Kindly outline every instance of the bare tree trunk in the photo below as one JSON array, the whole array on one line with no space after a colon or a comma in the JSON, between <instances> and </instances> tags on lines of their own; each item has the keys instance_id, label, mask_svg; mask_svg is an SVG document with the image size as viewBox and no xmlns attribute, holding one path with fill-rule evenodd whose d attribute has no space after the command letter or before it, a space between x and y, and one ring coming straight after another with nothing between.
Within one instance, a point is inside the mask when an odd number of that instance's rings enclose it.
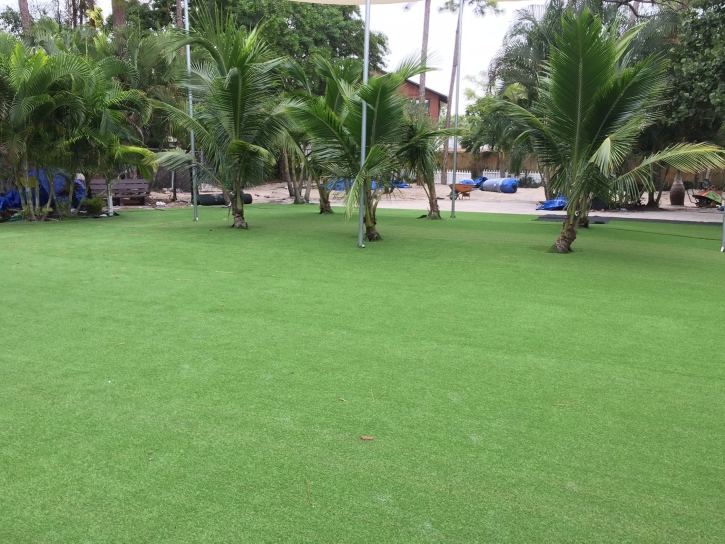
<instances>
[{"instance_id":1,"label":"bare tree trunk","mask_svg":"<svg viewBox=\"0 0 725 544\"><path fill-rule=\"evenodd\" d=\"M424 13L424 21L421 54L421 60L424 65L427 63L427 56L429 36L431 6L432 0L425 0ZM419 86L419 104L421 108L425 108L426 80L426 72L424 72L420 75Z\"/></svg>"},{"instance_id":2,"label":"bare tree trunk","mask_svg":"<svg viewBox=\"0 0 725 544\"><path fill-rule=\"evenodd\" d=\"M126 9L125 0L112 0L112 12L113 28L115 29L126 25Z\"/></svg>"},{"instance_id":3,"label":"bare tree trunk","mask_svg":"<svg viewBox=\"0 0 725 544\"><path fill-rule=\"evenodd\" d=\"M175 26L178 28L183 28L183 9L182 0L176 0L176 15Z\"/></svg>"},{"instance_id":4,"label":"bare tree trunk","mask_svg":"<svg viewBox=\"0 0 725 544\"><path fill-rule=\"evenodd\" d=\"M506 162L504 154L501 152L499 152L498 155L499 168L499 172L500 178L504 178L506 174Z\"/></svg>"},{"instance_id":5,"label":"bare tree trunk","mask_svg":"<svg viewBox=\"0 0 725 544\"><path fill-rule=\"evenodd\" d=\"M455 36L455 41L452 71L447 102L446 113L445 128L449 129L451 124L451 120L453 96L457 69L459 57L459 52L458 48L460 27L457 25ZM449 139L447 136L444 141L443 160L441 182L443 184L447 184L448 161L449 149ZM456 183L454 179L452 183Z\"/></svg>"},{"instance_id":6,"label":"bare tree trunk","mask_svg":"<svg viewBox=\"0 0 725 544\"><path fill-rule=\"evenodd\" d=\"M24 35L29 34L31 29L31 18L29 10L28 0L19 0L19 8L21 21L22 31Z\"/></svg>"}]
</instances>

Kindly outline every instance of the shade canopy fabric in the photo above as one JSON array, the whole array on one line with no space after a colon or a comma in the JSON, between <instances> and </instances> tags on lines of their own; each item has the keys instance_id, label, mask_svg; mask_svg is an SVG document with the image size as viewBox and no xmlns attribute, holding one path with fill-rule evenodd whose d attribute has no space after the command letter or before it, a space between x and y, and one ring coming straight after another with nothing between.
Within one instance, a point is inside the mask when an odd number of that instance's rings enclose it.
<instances>
[{"instance_id":1,"label":"shade canopy fabric","mask_svg":"<svg viewBox=\"0 0 725 544\"><path fill-rule=\"evenodd\" d=\"M365 0L290 0L297 2L313 3L324 4L347 5L364 5L366 4ZM382 4L405 3L416 2L421 0L371 0L371 4Z\"/></svg>"}]
</instances>

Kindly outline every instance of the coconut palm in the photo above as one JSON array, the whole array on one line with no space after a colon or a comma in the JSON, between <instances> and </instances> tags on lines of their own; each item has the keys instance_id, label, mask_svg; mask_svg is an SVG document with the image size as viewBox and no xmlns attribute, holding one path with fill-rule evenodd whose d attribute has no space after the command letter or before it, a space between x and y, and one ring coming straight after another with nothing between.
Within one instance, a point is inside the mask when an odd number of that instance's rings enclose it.
<instances>
[{"instance_id":1,"label":"coconut palm","mask_svg":"<svg viewBox=\"0 0 725 544\"><path fill-rule=\"evenodd\" d=\"M587 210L594 195L608 199L611 192L639 194L640 184L651 185L650 171L653 165L666 164L688 173L725 166L725 157L721 148L707 143L674 145L644 158L639 166L627 171L626 162L642 130L656 120L658 107L665 92L667 63L659 56L651 56L637 62L628 61L627 48L642 26L635 27L618 37L617 25L605 28L600 18L585 10L577 16L569 12L564 19L562 29L538 83L538 100L529 111L514 103L502 102L501 108L526 130L541 164L552 173L551 181L552 189L568 197L567 215L555 247L561 253L569 252L577 233L577 227L586 225Z\"/></svg>"},{"instance_id":2,"label":"coconut palm","mask_svg":"<svg viewBox=\"0 0 725 544\"><path fill-rule=\"evenodd\" d=\"M275 162L273 152L284 131L283 117L274 97L280 85L283 60L275 57L256 29L249 31L238 29L231 15L224 19L219 15L213 18L203 10L190 41L207 54L207 58L193 66L191 88L199 100L200 106L193 119L184 111L166 103L154 101L154 105L167 113L171 122L195 133L197 143L204 153L203 164L187 153L172 151L157 154L156 159L159 164L172 169L193 167L201 180L225 186L233 191L232 206L235 227L248 228L244 213L242 193L244 187L262 182Z\"/></svg>"},{"instance_id":3,"label":"coconut palm","mask_svg":"<svg viewBox=\"0 0 725 544\"><path fill-rule=\"evenodd\" d=\"M366 235L370 242L381 239L376 227L376 208L382 194L389 191L391 180L404 169L402 148L406 142L406 109L408 105L408 98L398 91L406 80L427 70L417 59L407 59L393 72L372 77L367 83L353 85L332 75L334 88L328 86L325 97L304 101L290 102L287 107L289 117L309 135L313 157L329 177L354 180L346 197L346 217L350 217L360 198L364 199ZM367 106L367 156L364 164L360 166L362 116L363 100ZM329 106L332 101L339 104L338 110Z\"/></svg>"},{"instance_id":4,"label":"coconut palm","mask_svg":"<svg viewBox=\"0 0 725 544\"><path fill-rule=\"evenodd\" d=\"M407 177L424 188L429 202L428 218L435 219L441 219L436 193L434 176L437 165L436 160L437 151L443 139L447 138L454 132L436 129L430 117L419 109L416 108L410 111L405 124L403 138L399 149L396 154L398 160L402 168L400 175L401 178Z\"/></svg>"}]
</instances>

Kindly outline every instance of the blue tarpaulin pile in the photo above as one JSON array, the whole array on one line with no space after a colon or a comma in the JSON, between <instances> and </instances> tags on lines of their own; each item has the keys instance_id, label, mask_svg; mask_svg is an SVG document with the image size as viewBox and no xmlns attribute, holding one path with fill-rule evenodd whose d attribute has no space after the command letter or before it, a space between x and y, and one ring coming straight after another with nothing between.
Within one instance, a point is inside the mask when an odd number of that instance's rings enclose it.
<instances>
[{"instance_id":1,"label":"blue tarpaulin pile","mask_svg":"<svg viewBox=\"0 0 725 544\"><path fill-rule=\"evenodd\" d=\"M19 193L15 190L11 190L4 194L5 195L0 195L0 212L3 212L7 210L18 210L22 208L22 205Z\"/></svg>"},{"instance_id":2,"label":"blue tarpaulin pile","mask_svg":"<svg viewBox=\"0 0 725 544\"><path fill-rule=\"evenodd\" d=\"M474 187L480 189L480 188L484 182L488 180L488 178L484 176L477 178L475 181Z\"/></svg>"},{"instance_id":3,"label":"blue tarpaulin pile","mask_svg":"<svg viewBox=\"0 0 725 544\"><path fill-rule=\"evenodd\" d=\"M554 199L546 201L536 208L536 210L554 211L559 210L563 210L568 203L567 197L560 195Z\"/></svg>"},{"instance_id":4,"label":"blue tarpaulin pile","mask_svg":"<svg viewBox=\"0 0 725 544\"><path fill-rule=\"evenodd\" d=\"M48 177L43 169L39 169L36 173L35 169L27 174L31 178L38 178L39 196L39 204L44 207L49 200L51 190ZM21 209L22 205L19 192L12 189L4 195L0 195L0 211L4 211L10 209ZM66 200L70 197L67 192L66 179L61 173L56 173L53 179L53 189L55 193L55 198L59 200ZM85 191L85 185L79 180L75 178L72 199L72 206L77 207L84 195ZM31 191L32 198L35 199L35 192Z\"/></svg>"},{"instance_id":5,"label":"blue tarpaulin pile","mask_svg":"<svg viewBox=\"0 0 725 544\"><path fill-rule=\"evenodd\" d=\"M489 179L483 182L480 186L480 190L485 191L507 193L509 194L516 193L518 188L518 182L513 178L496 178L492 179Z\"/></svg>"}]
</instances>

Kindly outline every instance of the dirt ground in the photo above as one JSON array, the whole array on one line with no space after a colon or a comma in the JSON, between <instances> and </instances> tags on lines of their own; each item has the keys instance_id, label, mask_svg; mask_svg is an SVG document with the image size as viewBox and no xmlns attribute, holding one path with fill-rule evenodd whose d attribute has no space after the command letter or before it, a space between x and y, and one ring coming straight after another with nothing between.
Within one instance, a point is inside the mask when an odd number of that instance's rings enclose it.
<instances>
[{"instance_id":1,"label":"dirt ground","mask_svg":"<svg viewBox=\"0 0 725 544\"><path fill-rule=\"evenodd\" d=\"M515 194L496 193L473 190L469 196L457 199L457 206L462 211L484 211L506 213L537 213L535 209L538 204L546 199L543 188L531 189L520 188ZM380 204L381 208L427 209L427 197L422 187L414 186L408 189L398 189L391 195L384 195ZM290 197L286 184L282 182L271 182L266 184L246 189L253 197L255 203L292 204L294 199ZM191 193L177 192L177 202L172 202L171 192L152 192L148 202L151 207L179 207L188 206L191 202ZM686 198L684 207L673 206L669 205L669 192L663 192L660 211L702 211ZM450 191L447 186L436 185L437 195L441 209L450 209ZM319 204L318 192L314 187L310 194L310 203ZM333 204L342 204L344 193L333 194ZM199 192L220 192L212 189ZM124 206L131 209L137 206Z\"/></svg>"}]
</instances>

